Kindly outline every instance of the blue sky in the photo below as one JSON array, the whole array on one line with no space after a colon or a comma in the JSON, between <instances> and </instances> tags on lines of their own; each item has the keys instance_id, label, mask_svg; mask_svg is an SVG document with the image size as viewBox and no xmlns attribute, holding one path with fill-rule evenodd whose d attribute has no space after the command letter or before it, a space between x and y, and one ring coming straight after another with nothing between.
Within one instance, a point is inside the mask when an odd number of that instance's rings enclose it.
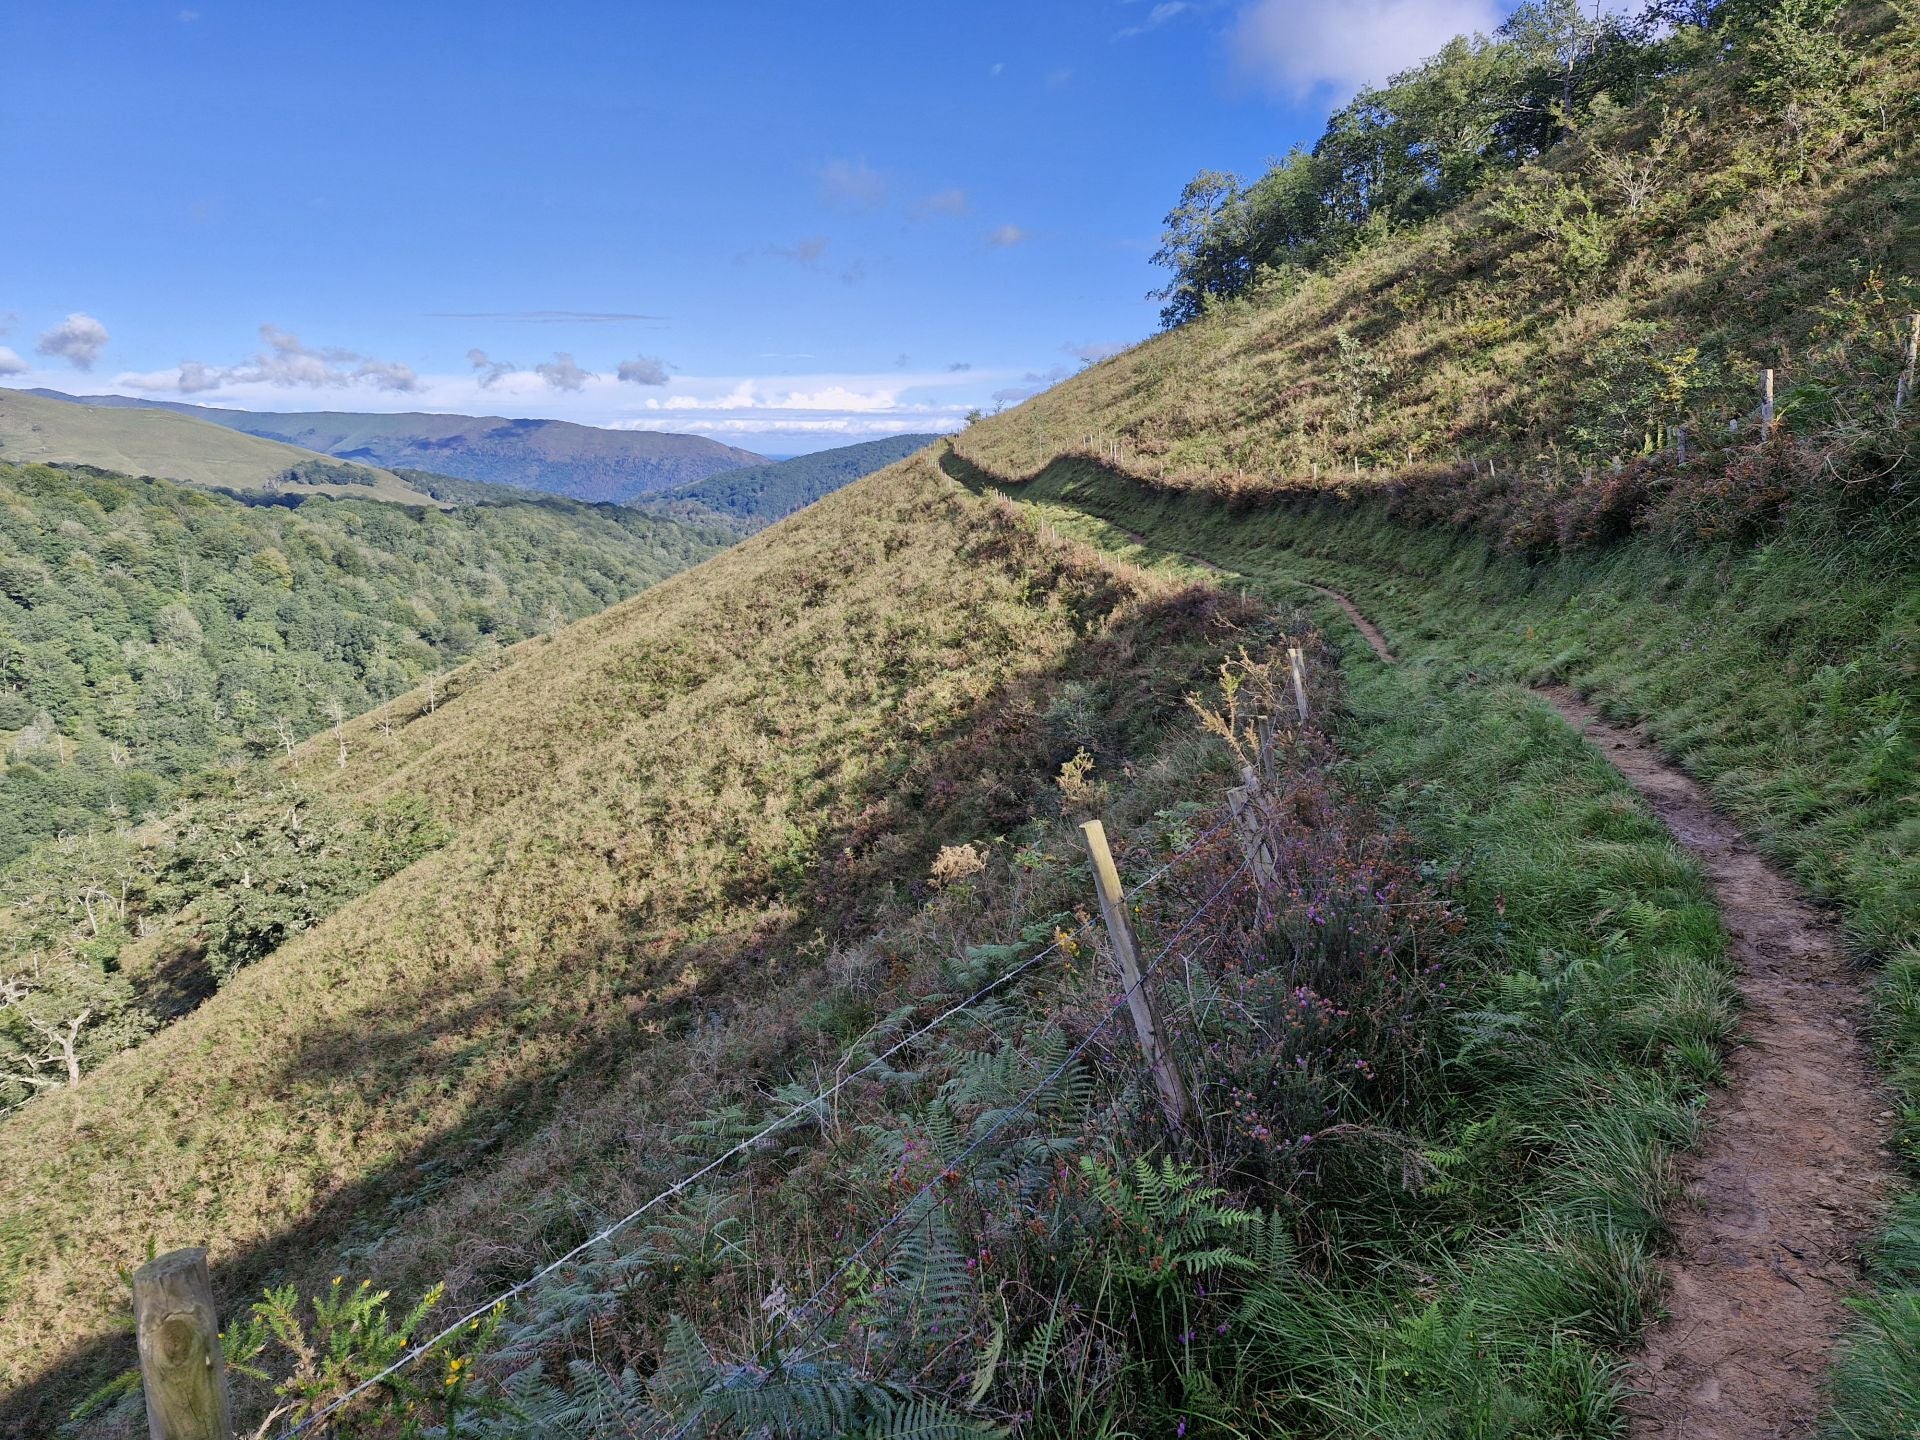
<instances>
[{"instance_id":1,"label":"blue sky","mask_svg":"<svg viewBox=\"0 0 1920 1440\"><path fill-rule=\"evenodd\" d=\"M0 244L0 382L274 409L449 409L691 431L775 454L954 424L969 406L994 407L1154 329L1158 222L1189 175L1204 166L1249 171L1317 133L1330 106L1462 31L1497 24L1495 0L1046 0L1042 3L449 3L103 3L12 0L0 10L0 160L10 211Z\"/></svg>"}]
</instances>

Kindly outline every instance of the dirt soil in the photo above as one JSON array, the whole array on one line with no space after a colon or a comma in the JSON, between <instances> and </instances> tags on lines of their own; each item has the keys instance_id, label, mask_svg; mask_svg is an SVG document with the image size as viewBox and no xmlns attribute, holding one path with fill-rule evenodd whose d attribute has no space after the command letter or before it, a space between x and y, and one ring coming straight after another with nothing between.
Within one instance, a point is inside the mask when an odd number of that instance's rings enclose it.
<instances>
[{"instance_id":1,"label":"dirt soil","mask_svg":"<svg viewBox=\"0 0 1920 1440\"><path fill-rule=\"evenodd\" d=\"M1859 1283L1858 1248L1872 1230L1892 1178L1886 1134L1890 1113L1863 1039L1868 1007L1862 986L1843 954L1836 925L1811 907L1710 804L1703 790L1634 731L1607 723L1569 689L1544 689L1540 695L1605 755L1705 869L1730 936L1743 1002L1741 1038L1729 1057L1726 1085L1709 1101L1707 1144L1680 1162L1690 1201L1670 1220L1676 1244L1666 1264L1668 1317L1653 1330L1631 1381L1640 1392L1629 1405L1633 1436L1666 1440L1764 1440L1811 1435L1833 1340L1845 1320L1842 1299Z\"/></svg>"},{"instance_id":2,"label":"dirt soil","mask_svg":"<svg viewBox=\"0 0 1920 1440\"><path fill-rule=\"evenodd\" d=\"M1358 608L1350 598L1338 591L1310 582L1295 582L1335 602L1365 639L1378 658L1392 664L1394 657L1383 634ZM1206 571L1223 576L1230 573L1215 563L1199 555L1183 552L1174 552L1182 559ZM1150 538L1141 532L1118 526L1113 526L1137 545L1150 548L1158 548Z\"/></svg>"}]
</instances>

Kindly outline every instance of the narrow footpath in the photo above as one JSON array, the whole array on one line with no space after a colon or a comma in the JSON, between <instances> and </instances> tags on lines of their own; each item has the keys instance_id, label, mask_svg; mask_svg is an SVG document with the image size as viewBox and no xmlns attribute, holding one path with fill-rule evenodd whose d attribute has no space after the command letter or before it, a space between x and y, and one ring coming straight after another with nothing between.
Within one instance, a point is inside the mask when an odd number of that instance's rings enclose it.
<instances>
[{"instance_id":1,"label":"narrow footpath","mask_svg":"<svg viewBox=\"0 0 1920 1440\"><path fill-rule=\"evenodd\" d=\"M1634 1378L1633 1435L1668 1440L1771 1440L1811 1434L1834 1339L1844 1322L1843 1299L1859 1280L1856 1255L1871 1231L1892 1179L1884 1137L1889 1117L1864 1039L1867 999L1842 950L1837 929L1752 847L1691 778L1665 761L1641 735L1603 720L1571 690L1545 688L1537 693L1613 763L1673 834L1702 863L1729 933L1743 1002L1740 1039L1729 1057L1726 1084L1709 1100L1707 1143L1680 1161L1691 1204L1670 1217L1676 1248L1666 1264L1668 1317L1651 1332Z\"/></svg>"},{"instance_id":2,"label":"narrow footpath","mask_svg":"<svg viewBox=\"0 0 1920 1440\"><path fill-rule=\"evenodd\" d=\"M1742 1001L1740 1034L1727 1059L1726 1082L1708 1101L1706 1144L1679 1160L1687 1201L1669 1220L1675 1243L1664 1263L1667 1315L1651 1332L1629 1378L1635 1392L1628 1406L1634 1440L1802 1440L1814 1431L1835 1338L1846 1321L1845 1298L1859 1283L1858 1255L1884 1208L1894 1174L1885 1136L1892 1117L1865 1040L1869 1004L1833 921L1813 908L1711 803L1703 789L1636 730L1608 723L1571 689L1541 686L1535 693L1600 751L1704 869L1730 939ZM1395 660L1384 635L1344 593L1297 581L1338 604L1383 663ZM1215 574L1229 573L1198 555L1180 557Z\"/></svg>"},{"instance_id":3,"label":"narrow footpath","mask_svg":"<svg viewBox=\"0 0 1920 1440\"><path fill-rule=\"evenodd\" d=\"M1857 1256L1882 1210L1893 1172L1885 1135L1890 1116L1865 1041L1868 1000L1842 949L1839 931L1716 810L1696 781L1668 762L1639 732L1606 722L1572 690L1548 687L1535 693L1600 751L1703 867L1729 935L1743 1004L1739 1039L1728 1058L1726 1083L1709 1100L1706 1144L1679 1160L1689 1202L1670 1218L1675 1247L1664 1263L1667 1317L1652 1330L1632 1373L1631 1432L1638 1440L1785 1440L1812 1434L1834 1340L1845 1321L1844 1299L1859 1281ZM1394 659L1384 637L1344 594L1310 585L1339 604L1383 662Z\"/></svg>"}]
</instances>

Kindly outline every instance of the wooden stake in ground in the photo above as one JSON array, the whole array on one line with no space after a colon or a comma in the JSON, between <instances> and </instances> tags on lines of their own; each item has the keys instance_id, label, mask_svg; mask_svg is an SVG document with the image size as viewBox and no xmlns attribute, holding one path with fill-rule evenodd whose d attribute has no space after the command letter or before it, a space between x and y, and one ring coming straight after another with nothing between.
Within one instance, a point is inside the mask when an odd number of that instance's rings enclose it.
<instances>
[{"instance_id":1,"label":"wooden stake in ground","mask_svg":"<svg viewBox=\"0 0 1920 1440\"><path fill-rule=\"evenodd\" d=\"M1137 944L1126 909L1124 894L1101 821L1092 819L1079 827L1093 864L1098 901L1126 992L1136 1032L1165 1116L1175 1133L1183 1136L1188 1129L1191 1106L1185 1084L1171 1055L1162 1041L1163 1029L1156 1008L1142 978Z\"/></svg>"},{"instance_id":2,"label":"wooden stake in ground","mask_svg":"<svg viewBox=\"0 0 1920 1440\"><path fill-rule=\"evenodd\" d=\"M1908 331L1903 368L1896 386L1895 409L1896 414L1902 411L1913 395L1917 363L1920 359L1920 312L1908 316Z\"/></svg>"},{"instance_id":3,"label":"wooden stake in ground","mask_svg":"<svg viewBox=\"0 0 1920 1440\"><path fill-rule=\"evenodd\" d=\"M1277 887L1277 870L1257 800L1260 790L1257 774L1249 765L1243 771L1244 784L1228 791L1230 813L1244 853L1263 892L1270 892Z\"/></svg>"},{"instance_id":4,"label":"wooden stake in ground","mask_svg":"<svg viewBox=\"0 0 1920 1440\"><path fill-rule=\"evenodd\" d=\"M1762 370L1762 381L1761 420L1763 427L1771 429L1775 418L1775 371L1771 368Z\"/></svg>"},{"instance_id":5,"label":"wooden stake in ground","mask_svg":"<svg viewBox=\"0 0 1920 1440\"><path fill-rule=\"evenodd\" d=\"M225 1373L205 1249L191 1248L172 1251L146 1263L134 1274L132 1284L136 1336L151 1440L233 1440Z\"/></svg>"},{"instance_id":6,"label":"wooden stake in ground","mask_svg":"<svg viewBox=\"0 0 1920 1440\"><path fill-rule=\"evenodd\" d=\"M1301 649L1296 646L1290 646L1287 650L1292 683L1299 720L1304 725L1308 719L1309 707L1304 684L1304 665Z\"/></svg>"}]
</instances>

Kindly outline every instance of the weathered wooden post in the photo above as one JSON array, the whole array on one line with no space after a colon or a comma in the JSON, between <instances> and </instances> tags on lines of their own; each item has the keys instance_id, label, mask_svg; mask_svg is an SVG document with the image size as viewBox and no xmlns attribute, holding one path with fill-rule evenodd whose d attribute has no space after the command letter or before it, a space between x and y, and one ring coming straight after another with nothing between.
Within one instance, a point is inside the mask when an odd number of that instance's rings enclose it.
<instances>
[{"instance_id":1,"label":"weathered wooden post","mask_svg":"<svg viewBox=\"0 0 1920 1440\"><path fill-rule=\"evenodd\" d=\"M218 1323L204 1248L179 1249L147 1262L133 1275L132 1286L137 1345L151 1440L232 1440L233 1434Z\"/></svg>"},{"instance_id":2,"label":"weathered wooden post","mask_svg":"<svg viewBox=\"0 0 1920 1440\"><path fill-rule=\"evenodd\" d=\"M1231 817L1250 866L1263 891L1273 891L1277 886L1277 868L1257 801L1261 788L1256 772L1249 766L1243 770L1243 785L1229 789L1228 798Z\"/></svg>"},{"instance_id":3,"label":"weathered wooden post","mask_svg":"<svg viewBox=\"0 0 1920 1440\"><path fill-rule=\"evenodd\" d=\"M1309 708L1304 683L1304 667L1302 653L1298 646L1288 646L1288 657L1293 690L1300 723L1305 724L1308 718Z\"/></svg>"},{"instance_id":4,"label":"weathered wooden post","mask_svg":"<svg viewBox=\"0 0 1920 1440\"><path fill-rule=\"evenodd\" d=\"M1100 909L1121 974L1138 1039L1155 1085L1161 1107L1174 1133L1184 1135L1188 1130L1191 1107L1186 1086L1162 1038L1163 1028L1152 998L1143 982L1137 944L1126 909L1125 898L1101 821L1092 819L1079 827L1092 861Z\"/></svg>"},{"instance_id":5,"label":"weathered wooden post","mask_svg":"<svg viewBox=\"0 0 1920 1440\"><path fill-rule=\"evenodd\" d=\"M1908 329L1903 368L1896 386L1895 409L1896 414L1903 410L1913 395L1917 363L1920 359L1920 312L1908 316Z\"/></svg>"},{"instance_id":6,"label":"weathered wooden post","mask_svg":"<svg viewBox=\"0 0 1920 1440\"><path fill-rule=\"evenodd\" d=\"M1686 463L1687 455L1686 445L1687 437L1686 426L1675 426L1672 432L1677 461L1682 464Z\"/></svg>"},{"instance_id":7,"label":"weathered wooden post","mask_svg":"<svg viewBox=\"0 0 1920 1440\"><path fill-rule=\"evenodd\" d=\"M1762 371L1761 423L1764 429L1770 430L1774 422L1775 414L1775 394L1774 383L1775 373L1772 368L1767 368Z\"/></svg>"}]
</instances>

